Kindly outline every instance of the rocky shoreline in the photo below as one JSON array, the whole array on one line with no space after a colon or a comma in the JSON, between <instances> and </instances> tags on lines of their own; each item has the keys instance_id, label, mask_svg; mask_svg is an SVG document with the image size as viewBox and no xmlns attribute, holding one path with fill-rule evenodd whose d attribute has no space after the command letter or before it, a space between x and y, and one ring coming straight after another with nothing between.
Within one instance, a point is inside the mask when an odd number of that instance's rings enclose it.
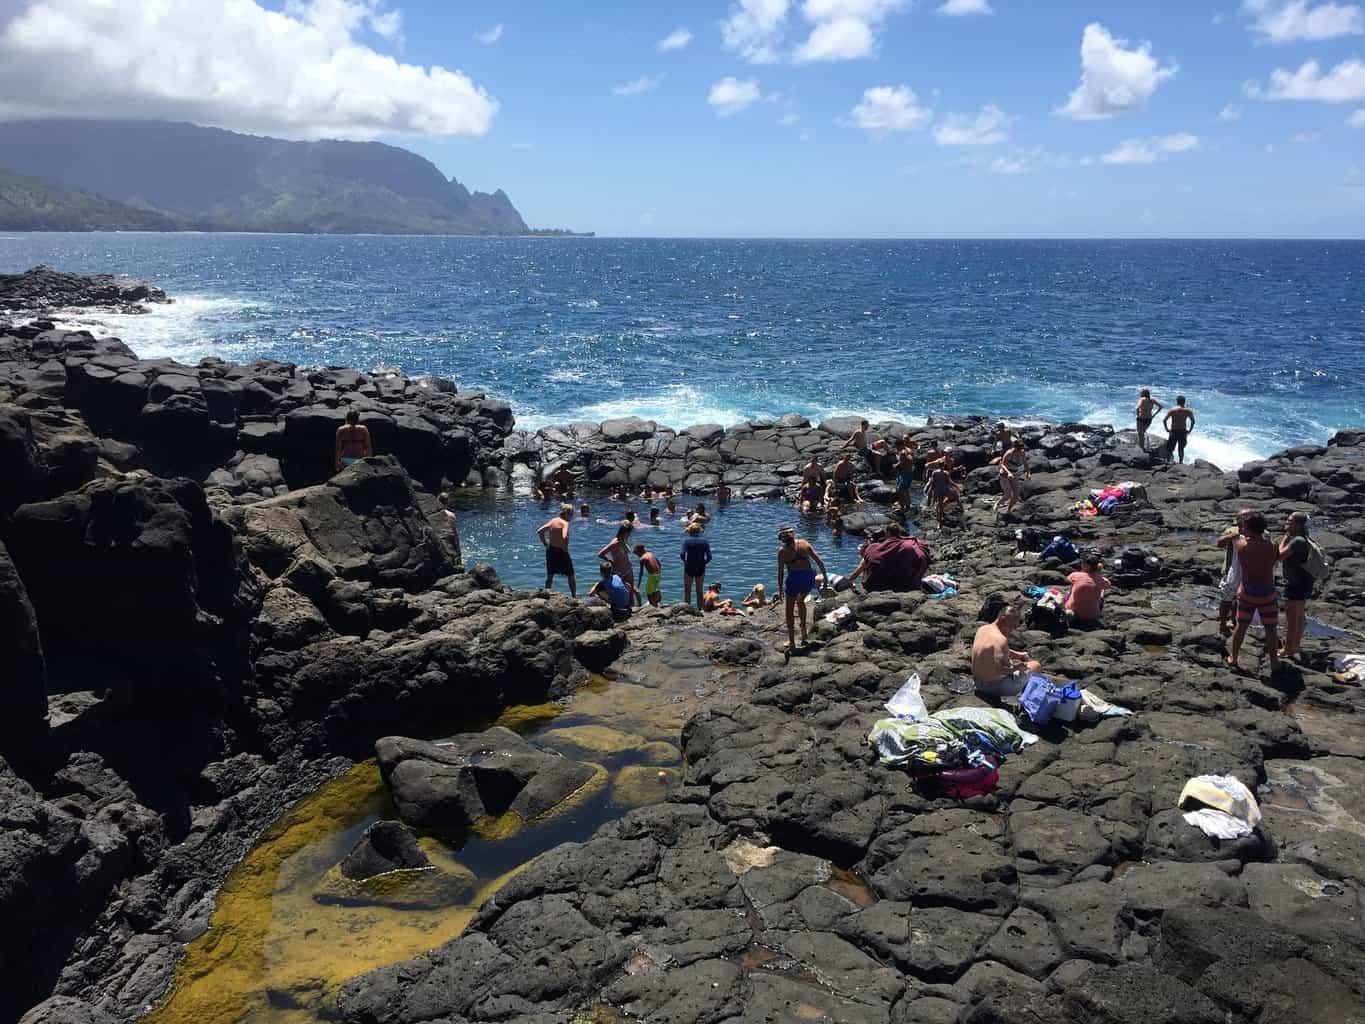
<instances>
[{"instance_id":1,"label":"rocky shoreline","mask_svg":"<svg viewBox=\"0 0 1365 1024\"><path fill-rule=\"evenodd\" d=\"M1208 464L1172 465L1138 449L1131 434L1080 424L1025 427L1035 471L1014 521L991 524L988 423L968 417L874 426L873 433L950 442L968 468L969 529L926 532L938 568L960 578L959 596L840 595L849 617L817 626L809 653L784 661L776 615L716 621L713 659L744 686L702 708L682 729L686 776L671 796L539 858L488 901L462 936L427 955L356 978L325 1009L342 1021L793 1020L1015 1022L1365 1020L1363 886L1365 882L1365 746L1359 686L1331 678L1332 656L1365 649L1365 431L1349 431L1228 472ZM440 487L524 485L568 462L587 488L671 487L709 493L723 480L739 497L788 497L811 454L827 463L854 425L798 419L671 431L632 419L519 432L507 405L443 381L280 364L139 360L123 343L37 321L0 326L0 610L16 639L3 657L13 699L0 731L5 818L0 836L0 1019L91 1024L136 1019L167 990L183 945L204 932L220 881L282 808L393 736L426 736L516 702L562 698L630 650L668 649L699 614L679 607L647 612L614 629L605 610L552 594L506 590L490 567L459 568L432 515ZM919 671L930 708L982 703L948 689L964 673L977 610L988 595L1064 579L1061 563L1016 557L1015 530L1025 527L1118 551L1137 547L1158 557L1157 567L1121 580L1099 629L1024 633L1020 641L1056 675L1081 680L1137 714L1091 726L1054 726L1002 768L998 792L966 801L933 800L878 763L864 737L906 675ZM1280 673L1230 674L1208 602L1221 560L1211 540L1241 506L1312 512L1333 570L1309 611L1324 627ZM1218 842L1184 823L1174 803L1188 777L1232 773L1259 794L1266 820L1252 838ZM381 456L332 475L331 436L351 407L370 428ZM1115 516L1077 519L1074 501L1118 478L1143 484L1149 501ZM26 311L81 303L80 279L27 292ZM890 490L859 468L872 509Z\"/></svg>"}]
</instances>

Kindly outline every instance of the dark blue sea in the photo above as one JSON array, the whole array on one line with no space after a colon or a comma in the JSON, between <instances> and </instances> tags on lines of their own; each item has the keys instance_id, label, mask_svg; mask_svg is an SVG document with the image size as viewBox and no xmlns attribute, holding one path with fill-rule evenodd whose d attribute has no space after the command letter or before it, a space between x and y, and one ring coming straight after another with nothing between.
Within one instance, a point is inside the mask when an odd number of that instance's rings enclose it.
<instances>
[{"instance_id":1,"label":"dark blue sea","mask_svg":"<svg viewBox=\"0 0 1365 1024\"><path fill-rule=\"evenodd\" d=\"M1213 241L851 241L539 239L109 234L0 234L0 271L14 271L41 262L80 272L127 272L162 284L178 301L147 316L102 316L97 327L121 335L139 354L193 361L210 354L245 361L262 355L307 364L396 365L411 374L442 374L511 401L522 426L635 414L676 427L797 411L815 418L854 411L915 422L934 412L1129 423L1137 388L1146 385L1166 403L1183 391L1198 414L1192 452L1228 468L1291 444L1322 441L1336 428L1365 425L1365 242Z\"/></svg>"}]
</instances>

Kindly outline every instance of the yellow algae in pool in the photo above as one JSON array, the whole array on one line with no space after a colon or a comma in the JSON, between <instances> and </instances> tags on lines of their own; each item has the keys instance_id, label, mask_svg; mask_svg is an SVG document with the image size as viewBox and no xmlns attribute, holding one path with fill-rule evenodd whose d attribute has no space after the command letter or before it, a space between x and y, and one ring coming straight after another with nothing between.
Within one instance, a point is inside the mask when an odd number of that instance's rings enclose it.
<instances>
[{"instance_id":1,"label":"yellow algae in pool","mask_svg":"<svg viewBox=\"0 0 1365 1024\"><path fill-rule=\"evenodd\" d=\"M543 703L530 705L513 705L504 709L493 724L505 727L517 732L528 731L544 725L564 713L565 709L562 705L555 703Z\"/></svg>"},{"instance_id":2,"label":"yellow algae in pool","mask_svg":"<svg viewBox=\"0 0 1365 1024\"><path fill-rule=\"evenodd\" d=\"M681 781L681 772L675 769L652 766L627 766L617 771L612 786L611 795L612 803L619 807L630 808L650 805L665 801L669 794Z\"/></svg>"},{"instance_id":3,"label":"yellow algae in pool","mask_svg":"<svg viewBox=\"0 0 1365 1024\"><path fill-rule=\"evenodd\" d=\"M417 955L458 935L502 878L472 894L467 906L426 909L324 905L314 900L316 885L353 844L356 827L384 811L384 793L376 763L363 762L287 811L226 879L208 930L188 946L171 995L145 1019L155 1024L221 1024L312 1019L305 1011L358 973Z\"/></svg>"}]
</instances>

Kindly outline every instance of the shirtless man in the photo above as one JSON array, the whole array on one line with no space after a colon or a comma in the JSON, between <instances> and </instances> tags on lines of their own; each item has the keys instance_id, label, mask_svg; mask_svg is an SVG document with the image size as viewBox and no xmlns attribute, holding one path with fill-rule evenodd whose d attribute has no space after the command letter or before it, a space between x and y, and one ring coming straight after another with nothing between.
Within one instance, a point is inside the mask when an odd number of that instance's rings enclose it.
<instances>
[{"instance_id":1,"label":"shirtless man","mask_svg":"<svg viewBox=\"0 0 1365 1024\"><path fill-rule=\"evenodd\" d=\"M1241 568L1241 581L1237 594L1237 624L1232 637L1227 665L1240 672L1239 655L1246 633L1254 618L1258 616L1265 632L1265 646L1272 674L1279 666L1278 647L1278 593L1275 584L1275 565L1279 558L1279 547L1265 536L1267 524L1264 514L1255 511L1245 520L1244 533L1236 542L1237 557Z\"/></svg>"},{"instance_id":2,"label":"shirtless man","mask_svg":"<svg viewBox=\"0 0 1365 1024\"><path fill-rule=\"evenodd\" d=\"M854 478L855 472L851 459L851 452L845 451L836 465L831 478L832 489L830 496L835 504L840 505L860 502Z\"/></svg>"},{"instance_id":3,"label":"shirtless man","mask_svg":"<svg viewBox=\"0 0 1365 1024\"><path fill-rule=\"evenodd\" d=\"M1012 447L1015 437L1004 421L998 421L995 425L993 433L994 448L998 452L1003 453Z\"/></svg>"},{"instance_id":4,"label":"shirtless man","mask_svg":"<svg viewBox=\"0 0 1365 1024\"><path fill-rule=\"evenodd\" d=\"M1159 401L1153 398L1148 388L1141 388L1139 399L1135 407L1135 421L1139 447L1146 451L1146 435L1152 423L1157 412L1161 411L1164 407Z\"/></svg>"},{"instance_id":5,"label":"shirtless man","mask_svg":"<svg viewBox=\"0 0 1365 1024\"><path fill-rule=\"evenodd\" d=\"M826 567L818 553L808 541L796 538L794 527L782 526L777 533L780 546L777 552L777 593L785 596L785 614L789 640L788 651L796 650L794 620L794 614L799 607L802 647L807 645L807 619L804 599L816 586L816 573L811 563L818 565L821 574L828 575Z\"/></svg>"},{"instance_id":6,"label":"shirtless man","mask_svg":"<svg viewBox=\"0 0 1365 1024\"><path fill-rule=\"evenodd\" d=\"M639 561L639 573L636 589L654 608L661 604L661 563L657 556L647 550L645 544L635 544L634 552Z\"/></svg>"},{"instance_id":7,"label":"shirtless man","mask_svg":"<svg viewBox=\"0 0 1365 1024\"><path fill-rule=\"evenodd\" d=\"M819 510L824 505L825 488L819 481L812 479L803 481L799 494L799 506L802 512L809 513Z\"/></svg>"},{"instance_id":8,"label":"shirtless man","mask_svg":"<svg viewBox=\"0 0 1365 1024\"><path fill-rule=\"evenodd\" d=\"M700 607L702 611L716 611L720 609L721 602L720 597L721 583L717 581L713 581L708 587L701 599Z\"/></svg>"},{"instance_id":9,"label":"shirtless man","mask_svg":"<svg viewBox=\"0 0 1365 1024\"><path fill-rule=\"evenodd\" d=\"M370 457L374 454L371 436L367 428L360 424L359 411L352 409L346 413L345 424L337 429L335 440L335 469L338 473L344 468L361 459Z\"/></svg>"},{"instance_id":10,"label":"shirtless man","mask_svg":"<svg viewBox=\"0 0 1365 1024\"><path fill-rule=\"evenodd\" d=\"M822 486L827 482L828 474L813 454L809 461L802 471L802 483L815 482Z\"/></svg>"},{"instance_id":11,"label":"shirtless man","mask_svg":"<svg viewBox=\"0 0 1365 1024\"><path fill-rule=\"evenodd\" d=\"M1002 607L993 622L982 625L975 635L972 651L972 670L977 692L983 695L997 697L1018 695L1025 688L1030 673L1042 671L1040 663L1030 659L1027 651L1017 651L1010 648L1008 638L1022 620L1026 606L1021 600Z\"/></svg>"},{"instance_id":12,"label":"shirtless man","mask_svg":"<svg viewBox=\"0 0 1365 1024\"><path fill-rule=\"evenodd\" d=\"M705 504L699 502L694 511L688 516L689 522L701 524L704 527L711 522L712 518L706 510Z\"/></svg>"},{"instance_id":13,"label":"shirtless man","mask_svg":"<svg viewBox=\"0 0 1365 1024\"><path fill-rule=\"evenodd\" d=\"M573 517L573 506L566 504L561 506L558 516L545 523L537 532L546 550L546 574L545 589L552 589L554 576L563 574L566 578L571 595L576 597L576 583L573 563L568 549L569 543L570 523Z\"/></svg>"},{"instance_id":14,"label":"shirtless man","mask_svg":"<svg viewBox=\"0 0 1365 1024\"><path fill-rule=\"evenodd\" d=\"M870 458L868 451L868 439L867 435L871 424L865 419L859 420L859 426L841 446L842 450L852 449L862 453L865 458Z\"/></svg>"},{"instance_id":15,"label":"shirtless man","mask_svg":"<svg viewBox=\"0 0 1365 1024\"><path fill-rule=\"evenodd\" d=\"M611 564L616 575L620 577L630 592L632 603L640 604L640 596L632 581L634 577L631 564L629 541L634 528L628 523L623 522L619 528L615 537L596 554L599 560Z\"/></svg>"},{"instance_id":16,"label":"shirtless man","mask_svg":"<svg viewBox=\"0 0 1365 1024\"><path fill-rule=\"evenodd\" d=\"M1183 464L1188 437L1194 428L1196 423L1193 411L1185 406L1186 398L1179 394L1176 399L1176 407L1169 409L1162 423L1168 434L1167 455L1178 452L1179 461Z\"/></svg>"}]
</instances>

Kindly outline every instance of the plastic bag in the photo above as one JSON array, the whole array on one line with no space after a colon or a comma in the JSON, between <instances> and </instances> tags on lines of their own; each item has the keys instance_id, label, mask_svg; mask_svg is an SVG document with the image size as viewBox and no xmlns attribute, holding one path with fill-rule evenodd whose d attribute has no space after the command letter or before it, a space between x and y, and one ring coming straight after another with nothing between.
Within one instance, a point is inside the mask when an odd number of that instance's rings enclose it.
<instances>
[{"instance_id":1,"label":"plastic bag","mask_svg":"<svg viewBox=\"0 0 1365 1024\"><path fill-rule=\"evenodd\" d=\"M928 710L921 696L921 680L918 674L913 673L891 699L884 706L895 717L914 721L929 718Z\"/></svg>"}]
</instances>

